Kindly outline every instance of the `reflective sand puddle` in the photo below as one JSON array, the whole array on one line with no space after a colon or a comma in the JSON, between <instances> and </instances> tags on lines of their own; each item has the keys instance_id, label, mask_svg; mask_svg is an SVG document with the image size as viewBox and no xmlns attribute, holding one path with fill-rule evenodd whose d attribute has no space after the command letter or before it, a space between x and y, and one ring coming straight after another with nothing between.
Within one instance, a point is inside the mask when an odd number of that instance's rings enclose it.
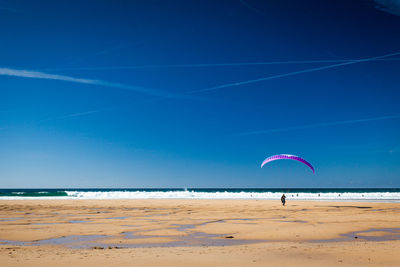
<instances>
[{"instance_id":1,"label":"reflective sand puddle","mask_svg":"<svg viewBox=\"0 0 400 267\"><path fill-rule=\"evenodd\" d=\"M359 240L368 241L378 241L376 242L385 241L400 240L400 228L372 228L367 230L361 231L356 231L348 233L342 234L340 235L341 237L331 239L321 240L316 240L310 241L314 243L333 242L339 242Z\"/></svg>"},{"instance_id":2,"label":"reflective sand puddle","mask_svg":"<svg viewBox=\"0 0 400 267\"><path fill-rule=\"evenodd\" d=\"M122 216L118 217L114 217L104 218L107 219L117 219L121 220L129 218L131 216Z\"/></svg>"},{"instance_id":3,"label":"reflective sand puddle","mask_svg":"<svg viewBox=\"0 0 400 267\"><path fill-rule=\"evenodd\" d=\"M20 220L25 218L19 217L9 217L7 218L0 218L0 221L15 221Z\"/></svg>"},{"instance_id":4,"label":"reflective sand puddle","mask_svg":"<svg viewBox=\"0 0 400 267\"><path fill-rule=\"evenodd\" d=\"M107 239L115 238L117 236L103 235L73 235L34 241L22 241L0 240L0 244L23 246L58 245L62 245L71 248L93 248L97 249L112 248L135 248L158 247L182 247L205 246L226 246L248 244L264 242L267 240L244 240L234 239L235 236L223 234L212 234L196 231L192 231L198 226L214 223L224 223L226 220L214 220L196 224L172 224L172 227L135 231L123 232L121 238L122 240L131 239L141 239L164 238L172 241L160 242L143 242L131 244L110 242L107 242ZM163 229L173 229L183 233L182 234L176 235L141 235L141 233ZM241 219L227 219L230 220L243 220Z\"/></svg>"},{"instance_id":5,"label":"reflective sand puddle","mask_svg":"<svg viewBox=\"0 0 400 267\"><path fill-rule=\"evenodd\" d=\"M69 223L85 223L90 221L84 220L70 220Z\"/></svg>"},{"instance_id":6,"label":"reflective sand puddle","mask_svg":"<svg viewBox=\"0 0 400 267\"><path fill-rule=\"evenodd\" d=\"M225 223L229 222L233 223L253 221L258 219L241 218L237 219L234 218L230 219L211 220L190 224L179 224L177 223L150 229L130 231L123 232L119 235L73 235L47 239L31 241L22 241L0 240L0 244L5 245L27 246L56 245L65 246L71 248L94 248L98 249L111 248L137 248L160 247L185 247L208 246L227 246L249 244L268 242L281 242L277 240L252 240L236 239L233 234L212 234L196 230L197 227L215 223ZM373 228L366 230L353 232L342 234L337 238L322 240L310 240L309 242L317 243L326 242L342 242L358 240L369 241L379 241L400 240L400 228ZM166 230L177 230L180 233L174 233L171 235L151 235L151 231ZM71 220L70 223L85 223L90 221L84 220ZM286 221L284 222L307 223L306 221L299 220ZM111 217L108 219L125 219L129 216L122 216L120 217ZM122 241L137 239L134 243L126 243ZM33 223L37 225L45 225L48 223ZM166 240L163 242L159 242L160 238ZM146 239L146 241L140 241L140 239ZM134 225L124 225L128 227Z\"/></svg>"},{"instance_id":7,"label":"reflective sand puddle","mask_svg":"<svg viewBox=\"0 0 400 267\"><path fill-rule=\"evenodd\" d=\"M203 232L186 232L186 230L193 229L200 225L204 225L210 223L223 222L223 220L217 220L196 225L194 224L173 224L173 227L167 228L177 230L183 233L182 235L142 235L138 234L146 231L132 231L123 233L125 239L140 239L163 238L173 239L175 240L159 243L142 243L132 244L98 243L94 244L94 248L138 248L161 247L183 247L206 246L227 246L247 244L265 242L265 240L244 240L234 239L233 235L217 234L211 234ZM153 231L158 229L152 229L148 231ZM93 247L92 243L91 247Z\"/></svg>"},{"instance_id":8,"label":"reflective sand puddle","mask_svg":"<svg viewBox=\"0 0 400 267\"><path fill-rule=\"evenodd\" d=\"M70 236L65 236L54 238L40 240L34 241L18 241L4 240L0 240L0 244L12 245L19 246L30 246L51 245L65 245L69 247L75 244L78 245L82 243L93 241L102 238L109 237L105 235L72 235Z\"/></svg>"},{"instance_id":9,"label":"reflective sand puddle","mask_svg":"<svg viewBox=\"0 0 400 267\"><path fill-rule=\"evenodd\" d=\"M62 224L60 223L31 223L31 225L49 225L58 224ZM38 229L40 229L39 227Z\"/></svg>"}]
</instances>

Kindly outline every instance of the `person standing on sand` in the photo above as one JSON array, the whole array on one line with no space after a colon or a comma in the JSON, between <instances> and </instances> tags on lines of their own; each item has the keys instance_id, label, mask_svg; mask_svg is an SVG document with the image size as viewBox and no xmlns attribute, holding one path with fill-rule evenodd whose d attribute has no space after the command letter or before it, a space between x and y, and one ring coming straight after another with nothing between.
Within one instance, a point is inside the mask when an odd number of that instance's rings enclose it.
<instances>
[{"instance_id":1,"label":"person standing on sand","mask_svg":"<svg viewBox=\"0 0 400 267\"><path fill-rule=\"evenodd\" d=\"M285 206L286 198L285 194L283 194L281 198L282 205Z\"/></svg>"}]
</instances>

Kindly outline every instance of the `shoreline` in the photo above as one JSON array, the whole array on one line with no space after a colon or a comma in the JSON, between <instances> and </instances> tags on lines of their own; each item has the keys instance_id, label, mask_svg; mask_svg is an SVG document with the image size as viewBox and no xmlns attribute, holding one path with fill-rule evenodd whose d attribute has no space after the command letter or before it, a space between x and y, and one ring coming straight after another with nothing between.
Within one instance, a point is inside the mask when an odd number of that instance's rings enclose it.
<instances>
[{"instance_id":1,"label":"shoreline","mask_svg":"<svg viewBox=\"0 0 400 267\"><path fill-rule=\"evenodd\" d=\"M400 189L398 188L332 188L298 188L294 189L274 188L191 188L187 189L169 188L114 188L110 188L62 189L50 188L48 189L0 189L0 200L35 199L112 199L116 200L135 199L178 199L182 200L187 199L226 199L230 200L237 199L248 200L252 199L265 200L273 200L280 199L282 194L286 194L288 200L296 200L300 201L304 200L327 201L345 201L400 202Z\"/></svg>"},{"instance_id":2,"label":"shoreline","mask_svg":"<svg viewBox=\"0 0 400 267\"><path fill-rule=\"evenodd\" d=\"M31 197L9 198L0 198L0 203L7 201L52 201L56 200L65 201L85 200L92 201L90 200L109 201L117 201L119 200L124 201L128 201L157 200L163 200L167 201L172 200L188 200L201 201L205 200L214 201L221 201L225 200L230 201L275 201L280 202L279 198L275 199L265 198L93 198L59 197ZM400 199L334 199L336 200L328 199L292 199L287 196L286 202L312 202L343 202L366 203L388 203L386 204L395 203L400 203Z\"/></svg>"}]
</instances>

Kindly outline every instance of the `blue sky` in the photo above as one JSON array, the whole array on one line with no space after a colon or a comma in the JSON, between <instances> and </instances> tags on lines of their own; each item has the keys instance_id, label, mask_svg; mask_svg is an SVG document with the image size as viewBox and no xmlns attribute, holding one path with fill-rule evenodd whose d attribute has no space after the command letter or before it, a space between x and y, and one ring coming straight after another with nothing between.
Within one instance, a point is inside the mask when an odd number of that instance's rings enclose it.
<instances>
[{"instance_id":1,"label":"blue sky","mask_svg":"<svg viewBox=\"0 0 400 267\"><path fill-rule=\"evenodd\" d=\"M400 1L148 1L70 1L0 1L0 187L280 187L400 187ZM303 165L293 161L275 161L260 169L261 162L268 156L281 153L299 155L311 162L317 171L314 175Z\"/></svg>"}]
</instances>

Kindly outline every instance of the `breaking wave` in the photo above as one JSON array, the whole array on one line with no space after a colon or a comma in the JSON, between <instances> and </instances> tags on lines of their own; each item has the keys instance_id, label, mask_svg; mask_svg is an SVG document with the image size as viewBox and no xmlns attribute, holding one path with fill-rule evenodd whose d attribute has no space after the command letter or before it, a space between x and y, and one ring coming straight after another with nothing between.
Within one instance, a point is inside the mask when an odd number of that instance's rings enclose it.
<instances>
[{"instance_id":1,"label":"breaking wave","mask_svg":"<svg viewBox=\"0 0 400 267\"><path fill-rule=\"evenodd\" d=\"M400 189L302 189L191 189L187 190L179 189L67 189L63 190L57 189L48 189L44 190L26 189L28 190L16 189L10 190L0 189L0 199L96 199L272 199L279 199L284 193L288 200L331 200L335 201L340 200L369 201L390 201L400 202Z\"/></svg>"}]
</instances>

